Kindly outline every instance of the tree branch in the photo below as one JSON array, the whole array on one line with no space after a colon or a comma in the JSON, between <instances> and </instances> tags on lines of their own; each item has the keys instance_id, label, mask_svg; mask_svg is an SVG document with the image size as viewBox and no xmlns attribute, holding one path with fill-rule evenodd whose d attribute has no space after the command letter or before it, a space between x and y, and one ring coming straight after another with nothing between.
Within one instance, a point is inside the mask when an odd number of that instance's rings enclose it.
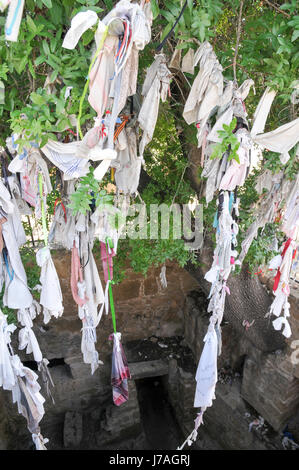
<instances>
[{"instance_id":1,"label":"tree branch","mask_svg":"<svg viewBox=\"0 0 299 470\"><path fill-rule=\"evenodd\" d=\"M239 15L238 19L237 34L235 51L233 61L233 66L234 80L235 84L237 82L236 75L236 68L238 52L240 40L241 28L242 18L243 2L244 4L243 0L241 0L240 5Z\"/></svg>"},{"instance_id":2,"label":"tree branch","mask_svg":"<svg viewBox=\"0 0 299 470\"><path fill-rule=\"evenodd\" d=\"M273 8L280 13L284 15L288 18L290 19L291 17L291 15L285 12L278 7L274 4L272 3L268 0L264 0L269 6Z\"/></svg>"}]
</instances>

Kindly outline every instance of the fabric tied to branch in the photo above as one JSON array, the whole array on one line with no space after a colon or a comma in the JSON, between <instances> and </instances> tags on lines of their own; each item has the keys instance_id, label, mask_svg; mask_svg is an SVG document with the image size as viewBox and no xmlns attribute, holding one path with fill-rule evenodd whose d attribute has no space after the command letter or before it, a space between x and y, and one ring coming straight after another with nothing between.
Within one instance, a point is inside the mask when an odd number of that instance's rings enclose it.
<instances>
[{"instance_id":1,"label":"fabric tied to branch","mask_svg":"<svg viewBox=\"0 0 299 470\"><path fill-rule=\"evenodd\" d=\"M111 383L113 391L113 401L116 406L119 406L127 401L129 397L128 388L128 381L131 377L130 372L127 361L121 342L121 334L117 332L109 335L109 340L113 340L112 366L111 377Z\"/></svg>"},{"instance_id":2,"label":"fabric tied to branch","mask_svg":"<svg viewBox=\"0 0 299 470\"><path fill-rule=\"evenodd\" d=\"M197 383L196 388L194 404L194 407L208 407L212 406L212 402L215 397L215 389L217 381L217 358L218 348L217 343L218 343L214 325L210 325L207 333L204 339L205 343L198 366L195 379Z\"/></svg>"},{"instance_id":3,"label":"fabric tied to branch","mask_svg":"<svg viewBox=\"0 0 299 470\"><path fill-rule=\"evenodd\" d=\"M59 279L52 259L48 245L37 251L36 260L41 269L40 281L42 286L40 299L40 303L43 307L44 319L44 323L47 324L50 320L51 316L57 318L61 316L63 312L62 295Z\"/></svg>"},{"instance_id":4,"label":"fabric tied to branch","mask_svg":"<svg viewBox=\"0 0 299 470\"><path fill-rule=\"evenodd\" d=\"M77 304L81 307L88 301L88 299L85 294L84 297L80 297L78 290L78 282L83 283L83 275L78 250L75 241L73 243L72 253L71 266L71 287L73 298Z\"/></svg>"},{"instance_id":5,"label":"fabric tied to branch","mask_svg":"<svg viewBox=\"0 0 299 470\"><path fill-rule=\"evenodd\" d=\"M111 282L113 279L113 258L115 255L113 248L107 248L106 244L102 242L100 242L101 248L101 256L103 268L105 282L107 283L109 278L108 271L108 266L109 264L110 278Z\"/></svg>"}]
</instances>

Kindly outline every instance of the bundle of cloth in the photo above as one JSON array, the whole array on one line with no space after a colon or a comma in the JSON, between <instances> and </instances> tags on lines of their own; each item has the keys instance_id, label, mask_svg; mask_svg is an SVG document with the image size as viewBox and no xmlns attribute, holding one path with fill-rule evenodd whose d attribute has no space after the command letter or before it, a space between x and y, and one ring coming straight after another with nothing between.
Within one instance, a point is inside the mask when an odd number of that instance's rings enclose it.
<instances>
[{"instance_id":1,"label":"bundle of cloth","mask_svg":"<svg viewBox=\"0 0 299 470\"><path fill-rule=\"evenodd\" d=\"M199 148L202 144L208 120L211 114L219 104L222 105L221 100L223 96L223 81L222 68L210 43L204 41L194 55L193 64L194 68L199 62L199 71L193 82L190 92L184 107L183 116L185 120L188 124L196 123L198 130L197 136Z\"/></svg>"},{"instance_id":2,"label":"bundle of cloth","mask_svg":"<svg viewBox=\"0 0 299 470\"><path fill-rule=\"evenodd\" d=\"M194 406L202 408L195 422L195 428L180 449L187 443L191 445L196 438L198 426L202 423L203 415L207 407L212 406L212 402L215 397L215 388L217 381L217 354L221 354L221 322L223 318L226 294L230 293L227 284L228 277L237 264L241 264L260 226L272 219L280 202L279 197L287 195L291 182L281 183L283 174L265 179L272 189L267 197L262 199L262 210L250 228L242 245L242 252L239 257L236 250L238 230L238 205L237 188L243 185L249 173L251 164L251 150L255 144L280 153L280 159L284 164L289 158L289 150L299 141L299 120L297 119L269 133L264 133L266 121L276 93L267 87L255 112L252 129L250 131L244 102L253 83L249 78L239 88L235 82L228 82L225 88L221 67L210 44L204 42L195 54L187 59L193 58L195 67L199 61L199 71L194 81L184 108L183 116L188 124L196 123L198 130L198 147L202 148L203 177L207 178L205 192L207 204L212 200L216 191L218 192L218 209L213 223L216 230L216 244L212 266L204 278L212 284L210 292L208 310L211 314L209 327L204 340L204 346L196 373L196 388ZM231 150L227 149L220 159L210 159L214 145L222 141L217 131L222 130L224 124L229 125L235 117L237 124L233 132L239 143L237 151L238 161L229 158ZM288 305L286 299L286 281L294 251L294 244L287 242L280 260L285 271L281 285L285 291L277 296L271 310L279 313L285 305L285 316L276 323L274 327L281 328L282 323L286 324L286 318L288 314ZM216 115L215 124L211 126L211 118ZM292 203L292 221L296 212ZM288 225L289 231L294 230ZM284 331L288 334L287 326ZM263 187L263 182L258 183Z\"/></svg>"},{"instance_id":3,"label":"bundle of cloth","mask_svg":"<svg viewBox=\"0 0 299 470\"><path fill-rule=\"evenodd\" d=\"M108 297L109 293L109 285L113 280L113 259L117 253L118 242L121 236L126 223L126 217L129 211L130 205L130 195L126 194L118 194L116 198L113 206L105 207L99 206L94 212L91 217L92 222L94 223L95 229L94 234L95 238L99 240L101 249L101 256L104 278L106 284L104 296L105 300L99 312L98 321L99 322L105 307L106 315L109 311L109 301Z\"/></svg>"},{"instance_id":4,"label":"bundle of cloth","mask_svg":"<svg viewBox=\"0 0 299 470\"><path fill-rule=\"evenodd\" d=\"M36 255L37 264L41 267L40 286L41 295L40 299L40 303L43 307L44 323L48 323L52 315L57 318L63 314L62 296L59 279L54 264L52 260L48 243L48 239L45 219L47 204L46 202L47 196L52 190L47 164L36 144L32 142L30 150L24 149L21 155L18 152L18 146L15 142L17 136L13 135L7 142L10 149L16 155L10 163L8 167L9 171L15 175L20 172L21 188L21 193L24 200L30 205L34 207L35 217L42 220L43 226L45 246L38 251ZM24 233L23 240L23 244L27 241Z\"/></svg>"},{"instance_id":5,"label":"bundle of cloth","mask_svg":"<svg viewBox=\"0 0 299 470\"><path fill-rule=\"evenodd\" d=\"M127 401L129 397L128 388L128 380L131 376L126 357L121 342L121 334L118 332L109 335L109 340L113 340L112 366L111 375L111 382L113 393L113 401L116 406L119 406Z\"/></svg>"},{"instance_id":6,"label":"bundle of cloth","mask_svg":"<svg viewBox=\"0 0 299 470\"><path fill-rule=\"evenodd\" d=\"M99 321L98 307L104 304L104 294L101 281L92 251L95 237L95 225L92 220L89 211L86 215L79 213L74 216L72 210L68 206L70 202L69 196L74 190L75 181L67 181L66 189L66 193L60 202L56 207L49 233L49 242L72 252L71 264L70 283L73 298L78 306L78 315L82 322L82 335L81 348L84 362L91 365L92 375L100 363L98 353L95 348L97 339L96 334L96 327Z\"/></svg>"},{"instance_id":7,"label":"bundle of cloth","mask_svg":"<svg viewBox=\"0 0 299 470\"><path fill-rule=\"evenodd\" d=\"M211 130L208 122L200 144L204 153L204 166L202 176L207 178L205 191L206 195L206 202L208 203L213 199L215 192L219 189L223 189L232 190L234 185L242 186L250 170L251 164L251 152L254 146L280 153L280 161L285 164L289 159L289 150L293 148L299 140L299 119L296 119L282 126L271 132L264 133L265 126L270 109L276 93L268 87L265 91L260 100L253 117L252 130L249 129L246 110L244 102L253 83L253 80L246 80L238 89L229 82L224 90L221 104L218 109L216 122ZM235 160L228 161L228 154L224 154L223 158L219 159L210 159L213 149L213 145L221 140L218 134L218 130L222 130L223 124L229 125L234 117L237 117L237 127L235 131L235 135L240 144L239 148L237 152L240 163ZM216 112L215 107L210 111L209 118Z\"/></svg>"},{"instance_id":8,"label":"bundle of cloth","mask_svg":"<svg viewBox=\"0 0 299 470\"><path fill-rule=\"evenodd\" d=\"M46 145L41 148L42 151L45 155L59 170L63 172L64 177L64 181L67 181L85 176L88 172L90 167L89 162L87 158L80 158L77 154L78 149L80 149L80 141L75 141L68 143L64 143L50 139L49 139Z\"/></svg>"},{"instance_id":9,"label":"bundle of cloth","mask_svg":"<svg viewBox=\"0 0 299 470\"><path fill-rule=\"evenodd\" d=\"M24 366L17 355L13 353L11 345L11 335L17 327L14 325L8 325L6 316L0 310L0 385L4 390L8 390L12 392L13 403L17 403L19 413L22 414L27 421L28 430L31 432L33 441L37 450L46 450L45 444L48 442L48 439L44 439L40 430L39 424L44 414L44 405L45 400L40 393L40 387L37 381L38 377L32 370Z\"/></svg>"},{"instance_id":10,"label":"bundle of cloth","mask_svg":"<svg viewBox=\"0 0 299 470\"><path fill-rule=\"evenodd\" d=\"M97 340L96 329L102 317L103 312L109 313L109 299L112 280L113 282L113 258L116 254L120 227L118 229L109 216L121 215L122 213L119 208L111 205L111 212L106 209L99 206L92 214L71 216L72 221L70 225L74 225L74 231L70 231L66 240L66 248L71 239L70 234L73 232L71 274L71 287L73 297L78 306L78 313L79 317L82 321L82 337L81 348L84 362L91 364L92 375L102 361L99 361L99 355L95 348ZM100 242L102 263L106 286L104 291L92 251L96 237ZM123 204L123 210L130 205L128 204ZM114 315L114 311L111 306L111 315ZM116 358L112 363L119 364ZM118 399L116 404L122 404ZM114 372L114 380L117 376Z\"/></svg>"},{"instance_id":11,"label":"bundle of cloth","mask_svg":"<svg viewBox=\"0 0 299 470\"><path fill-rule=\"evenodd\" d=\"M249 131L249 125L247 119L247 114L244 102L252 85L252 80L246 80L239 88L230 85L232 82L228 83L224 91L225 101L230 97L230 101L218 109L216 121L212 129L208 123L206 129L202 144L202 149L204 152L202 177L207 178L205 189L206 202L208 203L213 199L214 195L217 190L234 190L236 186L242 186L249 172L251 161L251 148L253 144ZM234 118L236 118L237 124L234 133L239 143L239 147L237 152L239 163L235 159L229 160L229 151L225 152L221 158L210 159L214 145L221 141L218 132L223 129L223 124L229 125ZM227 88L230 91L226 92Z\"/></svg>"},{"instance_id":12,"label":"bundle of cloth","mask_svg":"<svg viewBox=\"0 0 299 470\"><path fill-rule=\"evenodd\" d=\"M273 292L275 297L266 316L274 315L277 317L272 323L275 330L282 330L282 334L288 338L291 336L291 328L288 319L290 316L290 305L288 301L288 297L290 293L290 277L293 263L296 257L297 246L299 237L299 175L298 175L292 190L287 196L282 224L282 231L286 234L287 240L283 244L281 248L281 253L273 258L269 265L269 269L278 270L274 279Z\"/></svg>"},{"instance_id":13,"label":"bundle of cloth","mask_svg":"<svg viewBox=\"0 0 299 470\"><path fill-rule=\"evenodd\" d=\"M118 136L115 146L118 154L112 166L116 168L115 177L115 181L117 190L124 194L128 194L132 195L136 194L140 177L141 165L145 164L143 156L145 147L152 140L157 121L159 109L160 101L165 102L167 98L169 90L171 74L166 65L166 58L164 54L157 54L151 66L147 69L144 83L142 89L141 94L143 98L136 122L133 119L133 123L129 121L125 129ZM136 126L134 124L138 124L142 131L142 138L137 146L138 136Z\"/></svg>"},{"instance_id":14,"label":"bundle of cloth","mask_svg":"<svg viewBox=\"0 0 299 470\"><path fill-rule=\"evenodd\" d=\"M295 119L290 122L285 124L270 132L264 133L265 126L271 107L273 101L276 95L276 92L267 87L259 102L253 117L253 125L250 133L253 143L257 144L262 149L266 149L281 154L279 156L281 163L286 164L290 157L289 152L299 141L299 118Z\"/></svg>"},{"instance_id":15,"label":"bundle of cloth","mask_svg":"<svg viewBox=\"0 0 299 470\"><path fill-rule=\"evenodd\" d=\"M99 321L98 306L104 304L104 294L101 281L92 251L94 242L94 238L95 226L90 217L89 212L85 215L78 213L75 217L71 210L67 208L67 196L65 200L66 214L62 208L62 203L56 210L50 231L50 236L52 241L57 242L63 247L72 251L71 266L71 280L70 280L72 295L78 307L78 315L82 322L82 335L81 348L84 362L91 365L92 375L100 363L98 353L95 348L97 339L96 334L96 327ZM73 184L69 184L68 191L72 191Z\"/></svg>"},{"instance_id":16,"label":"bundle of cloth","mask_svg":"<svg viewBox=\"0 0 299 470\"><path fill-rule=\"evenodd\" d=\"M116 168L115 175L115 182L118 192L125 194L134 195L136 194L139 183L142 162L142 158L137 156L137 133L135 127L127 127L120 133L116 143L117 157L112 167Z\"/></svg>"},{"instance_id":17,"label":"bundle of cloth","mask_svg":"<svg viewBox=\"0 0 299 470\"><path fill-rule=\"evenodd\" d=\"M253 240L258 234L259 229L269 223L273 222L279 211L279 210L288 205L289 197L290 194L297 190L299 183L299 174L293 181L286 178L283 171L273 175L271 171L265 170L259 177L256 186L256 190L261 196L255 207L255 211L257 215L253 223L248 228L241 246L241 251L238 260L242 264L247 253L251 245ZM266 188L267 192L263 194L263 193Z\"/></svg>"},{"instance_id":18,"label":"bundle of cloth","mask_svg":"<svg viewBox=\"0 0 299 470\"><path fill-rule=\"evenodd\" d=\"M29 150L25 148L19 153L19 146L16 142L21 136L14 134L6 140L7 146L12 155L15 155L13 159L8 166L8 170L13 174L20 174L21 187L22 197L30 206L34 207L36 218L41 218L41 198L39 188L39 174L42 174L43 180L43 185L44 193L43 197L45 202L47 196L53 189L51 184L47 164L40 152L38 146L35 142L31 142Z\"/></svg>"},{"instance_id":19,"label":"bundle of cloth","mask_svg":"<svg viewBox=\"0 0 299 470\"><path fill-rule=\"evenodd\" d=\"M98 21L97 15L93 11L81 12L73 18L71 26L64 39L63 46L73 50L84 31L98 22L95 38L97 50L91 63L91 67L88 79L89 83L89 103L97 113L94 127L86 133L77 150L77 155L95 161L103 160L95 170L95 176L100 182L118 155L114 147L115 127L119 119L119 114L124 107L128 97L134 95L136 91L138 68L138 54L150 40L151 34L152 15L150 5L146 3L141 5L125 0L121 0L103 19Z\"/></svg>"},{"instance_id":20,"label":"bundle of cloth","mask_svg":"<svg viewBox=\"0 0 299 470\"><path fill-rule=\"evenodd\" d=\"M231 271L235 270L236 260L238 254L236 250L238 229L237 221L239 200L236 196L236 192L220 191L218 205L216 227L216 246L214 252L213 263L211 269L206 273L205 279L212 284L209 296L208 312L211 313L210 322L207 334L204 340L205 344L200 360L196 376L197 383L194 406L202 408L202 412L207 407L212 405L217 378L217 350L219 355L221 354L221 324L224 312L226 294L230 293L226 284ZM208 361L212 361L208 367L206 366ZM209 374L209 379L205 376Z\"/></svg>"},{"instance_id":21,"label":"bundle of cloth","mask_svg":"<svg viewBox=\"0 0 299 470\"><path fill-rule=\"evenodd\" d=\"M143 158L144 148L152 139L157 119L160 99L166 101L171 75L166 65L166 57L162 54L158 54L147 72L142 90L143 102L136 121L132 114L132 106L127 106L130 111L127 115L124 111L129 97L132 102L136 91L138 68L138 54L151 39L152 14L149 2L133 3L127 0L122 0L100 21L94 11L81 12L73 18L70 29L64 39L63 48L74 49L83 33L98 22L95 38L96 48L88 76L89 94L89 103L97 113L94 125L80 140L68 143L55 142L51 140L41 149L50 161L63 171L65 181L86 175L89 167L88 160L102 161L95 171L95 178L101 182L110 167L115 169L115 181L117 190L125 194L136 195ZM138 152L136 123L140 126L143 132Z\"/></svg>"},{"instance_id":22,"label":"bundle of cloth","mask_svg":"<svg viewBox=\"0 0 299 470\"><path fill-rule=\"evenodd\" d=\"M199 426L203 423L203 417L207 408L212 406L215 395L215 390L218 378L217 365L217 356L221 354L222 341L221 338L221 324L224 312L226 294L230 294L227 282L229 275L235 268L237 253L236 249L238 229L237 221L239 200L236 196L236 191L225 191L221 190L219 196L218 203L218 207L215 219L216 235L216 246L214 252L212 268L206 273L205 278L211 285L209 297L208 312L211 313L208 329L204 339L204 345L198 365L195 378L196 380L196 387L194 403L194 408L201 408L195 421L195 426L193 430L182 445L177 449L182 450L186 444L191 445L196 441Z\"/></svg>"},{"instance_id":23,"label":"bundle of cloth","mask_svg":"<svg viewBox=\"0 0 299 470\"><path fill-rule=\"evenodd\" d=\"M158 116L160 100L165 103L169 90L171 74L166 65L166 58L164 54L160 53L155 56L155 59L151 66L147 69L146 76L142 89L142 96L144 97L138 117L138 123L143 132L142 138L139 145L139 151L142 158L145 146L152 140Z\"/></svg>"},{"instance_id":24,"label":"bundle of cloth","mask_svg":"<svg viewBox=\"0 0 299 470\"><path fill-rule=\"evenodd\" d=\"M47 367L48 361L43 356L36 337L32 329L33 325L33 321L41 311L40 305L33 297L27 284L27 278L20 254L19 248L26 242L26 238L22 223L18 205L14 196L17 185L13 178L9 177L7 181L8 189L0 179L0 214L1 220L0 239L0 250L1 254L0 261L0 282L1 290L4 285L3 305L9 308L17 310L17 317L21 327L19 334L19 350L26 349L27 354L32 354L43 376L49 395L51 395L49 385L53 383ZM55 298L54 302L58 302Z\"/></svg>"}]
</instances>

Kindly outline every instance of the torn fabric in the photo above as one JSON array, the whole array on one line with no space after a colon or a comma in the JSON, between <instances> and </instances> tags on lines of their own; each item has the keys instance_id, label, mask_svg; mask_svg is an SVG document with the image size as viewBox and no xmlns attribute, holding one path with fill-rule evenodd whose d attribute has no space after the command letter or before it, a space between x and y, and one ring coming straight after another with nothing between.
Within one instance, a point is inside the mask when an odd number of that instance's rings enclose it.
<instances>
[{"instance_id":1,"label":"torn fabric","mask_svg":"<svg viewBox=\"0 0 299 470\"><path fill-rule=\"evenodd\" d=\"M265 148L274 152L280 153L280 161L284 164L288 161L290 157L288 152L299 142L299 118L298 118L290 122L279 127L273 131L263 134L259 134L254 136L254 141L258 144Z\"/></svg>"}]
</instances>

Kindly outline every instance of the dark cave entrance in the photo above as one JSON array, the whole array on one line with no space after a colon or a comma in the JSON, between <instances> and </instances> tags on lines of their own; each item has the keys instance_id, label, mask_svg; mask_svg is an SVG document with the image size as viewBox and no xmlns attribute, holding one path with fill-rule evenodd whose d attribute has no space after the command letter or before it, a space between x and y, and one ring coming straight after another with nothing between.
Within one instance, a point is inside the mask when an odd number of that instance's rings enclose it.
<instances>
[{"instance_id":1,"label":"dark cave entrance","mask_svg":"<svg viewBox=\"0 0 299 470\"><path fill-rule=\"evenodd\" d=\"M156 376L135 380L137 391L141 421L146 438L146 448L149 450L175 450L180 443L184 438L180 428L175 417L174 411L169 401L166 386L166 376Z\"/></svg>"}]
</instances>

